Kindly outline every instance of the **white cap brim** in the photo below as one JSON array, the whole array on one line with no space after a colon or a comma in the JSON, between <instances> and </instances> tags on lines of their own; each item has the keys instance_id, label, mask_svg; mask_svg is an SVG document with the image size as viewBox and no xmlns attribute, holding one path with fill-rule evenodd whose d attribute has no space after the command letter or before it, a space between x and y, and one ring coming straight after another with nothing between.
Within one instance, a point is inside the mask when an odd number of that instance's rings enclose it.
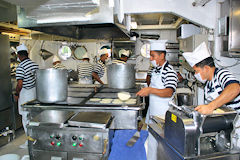
<instances>
[{"instance_id":1,"label":"white cap brim","mask_svg":"<svg viewBox=\"0 0 240 160\"><path fill-rule=\"evenodd\" d=\"M183 55L184 57L191 67L192 67L196 64L209 57L211 57L211 53L207 46L205 42L201 43L193 52L187 52L183 53Z\"/></svg>"}]
</instances>

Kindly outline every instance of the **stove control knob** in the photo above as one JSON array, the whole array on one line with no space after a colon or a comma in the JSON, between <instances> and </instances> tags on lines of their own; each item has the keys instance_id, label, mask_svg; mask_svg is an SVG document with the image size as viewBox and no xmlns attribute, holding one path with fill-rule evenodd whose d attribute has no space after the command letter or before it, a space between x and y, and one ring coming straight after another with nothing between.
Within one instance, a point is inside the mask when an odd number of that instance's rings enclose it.
<instances>
[{"instance_id":1,"label":"stove control knob","mask_svg":"<svg viewBox=\"0 0 240 160\"><path fill-rule=\"evenodd\" d=\"M79 140L82 141L84 140L84 136L82 134L80 137L79 135Z\"/></svg>"},{"instance_id":2,"label":"stove control knob","mask_svg":"<svg viewBox=\"0 0 240 160\"><path fill-rule=\"evenodd\" d=\"M72 140L75 140L73 141L77 140L77 137L76 136L72 136Z\"/></svg>"},{"instance_id":3,"label":"stove control knob","mask_svg":"<svg viewBox=\"0 0 240 160\"><path fill-rule=\"evenodd\" d=\"M55 138L58 140L60 140L61 136L60 138L60 135L56 135Z\"/></svg>"},{"instance_id":4,"label":"stove control knob","mask_svg":"<svg viewBox=\"0 0 240 160\"><path fill-rule=\"evenodd\" d=\"M100 137L98 135L94 135L93 138L95 141L99 141Z\"/></svg>"}]
</instances>

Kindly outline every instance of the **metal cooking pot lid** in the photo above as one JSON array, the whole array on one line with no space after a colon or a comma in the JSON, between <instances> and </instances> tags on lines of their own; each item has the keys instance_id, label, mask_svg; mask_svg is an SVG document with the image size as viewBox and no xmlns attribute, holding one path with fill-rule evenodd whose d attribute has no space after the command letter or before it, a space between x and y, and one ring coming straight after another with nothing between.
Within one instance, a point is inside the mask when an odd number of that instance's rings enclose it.
<instances>
[{"instance_id":1,"label":"metal cooking pot lid","mask_svg":"<svg viewBox=\"0 0 240 160\"><path fill-rule=\"evenodd\" d=\"M73 116L69 121L68 119L68 124L71 126L83 127L94 128L107 128L111 122L112 118L112 114L108 112L81 112Z\"/></svg>"}]
</instances>

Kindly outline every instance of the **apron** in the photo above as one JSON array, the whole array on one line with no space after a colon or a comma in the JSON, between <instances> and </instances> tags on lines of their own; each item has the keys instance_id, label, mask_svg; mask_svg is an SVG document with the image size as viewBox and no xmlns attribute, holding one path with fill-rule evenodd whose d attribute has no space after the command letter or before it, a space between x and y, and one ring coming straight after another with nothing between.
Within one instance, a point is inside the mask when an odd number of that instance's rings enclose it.
<instances>
[{"instance_id":1,"label":"apron","mask_svg":"<svg viewBox=\"0 0 240 160\"><path fill-rule=\"evenodd\" d=\"M149 106L146 117L146 123L149 124L151 123L150 118L150 116L165 116L165 114L169 107L168 106L169 101L173 98L163 98L156 95L150 94L149 97ZM150 160L157 160L157 153L158 143L151 133L149 133L148 142L148 148L147 159ZM162 82L162 72L166 62L165 62L162 67L160 73L157 73L153 72L152 74L150 86L151 87L159 89L163 89L165 88L163 83Z\"/></svg>"},{"instance_id":2,"label":"apron","mask_svg":"<svg viewBox=\"0 0 240 160\"><path fill-rule=\"evenodd\" d=\"M150 116L165 116L165 114L169 107L168 106L169 101L172 100L172 96L171 98L160 97L156 95L152 94L150 94L149 97L149 106L146 117L146 122L147 124L151 123L150 118ZM163 89L165 88L163 83L162 82L162 72L164 67L166 63L167 62L165 62L162 67L159 74L154 72L152 73L150 87L159 89Z\"/></svg>"},{"instance_id":3,"label":"apron","mask_svg":"<svg viewBox=\"0 0 240 160\"><path fill-rule=\"evenodd\" d=\"M29 101L36 99L36 89L35 87L30 89L29 90L24 88L22 88L19 95L18 106L18 110L20 115L22 115L22 122L25 133L27 134L27 130L26 126L29 122L30 118L29 120L29 112L23 109L23 107L21 105Z\"/></svg>"},{"instance_id":4,"label":"apron","mask_svg":"<svg viewBox=\"0 0 240 160\"><path fill-rule=\"evenodd\" d=\"M214 87L214 91L210 93L207 93L206 97L204 98L206 98L206 102L209 103L211 102L219 96L219 95L215 87L215 85L213 85ZM211 80L212 84L214 84L214 78Z\"/></svg>"}]
</instances>

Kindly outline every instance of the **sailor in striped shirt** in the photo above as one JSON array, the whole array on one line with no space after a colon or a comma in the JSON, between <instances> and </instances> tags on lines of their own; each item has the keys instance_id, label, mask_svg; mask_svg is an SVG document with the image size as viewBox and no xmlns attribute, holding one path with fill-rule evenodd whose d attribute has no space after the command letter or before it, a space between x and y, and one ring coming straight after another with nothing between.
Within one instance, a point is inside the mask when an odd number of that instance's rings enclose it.
<instances>
[{"instance_id":1,"label":"sailor in striped shirt","mask_svg":"<svg viewBox=\"0 0 240 160\"><path fill-rule=\"evenodd\" d=\"M204 105L200 105L194 109L203 114L212 114L214 110L224 105L226 105L239 112L240 112L240 87L239 82L228 70L216 68L214 62L213 57L212 59L210 51L207 47L205 43L201 43L193 52L188 52L183 54L183 55L188 62L193 68L195 71L195 75L196 79L205 84L206 82L206 85L204 89L205 95L205 99L208 104Z\"/></svg>"},{"instance_id":2,"label":"sailor in striped shirt","mask_svg":"<svg viewBox=\"0 0 240 160\"><path fill-rule=\"evenodd\" d=\"M151 43L150 60L152 64L153 67L149 73L151 72L151 82L149 87L144 88L136 94L142 96L146 96L150 95L149 105L148 114L147 112L146 122L149 123L149 117L153 115L158 116L164 116L166 112L168 109L168 103L171 99L172 101L173 96L175 93L177 85L178 80L177 75L172 66L167 62L165 58L166 52L165 41L159 40L161 41L154 41Z\"/></svg>"},{"instance_id":3,"label":"sailor in striped shirt","mask_svg":"<svg viewBox=\"0 0 240 160\"><path fill-rule=\"evenodd\" d=\"M92 74L92 75L94 79L95 80L101 84L107 84L106 68L106 67L105 63L108 58L108 56L111 52L110 53L110 48L104 47L102 47L100 51L100 59L96 64L94 67Z\"/></svg>"},{"instance_id":4,"label":"sailor in striped shirt","mask_svg":"<svg viewBox=\"0 0 240 160\"><path fill-rule=\"evenodd\" d=\"M27 47L23 44L17 47L17 55L21 62L18 66L16 70L16 77L17 81L16 92L16 99L18 99L18 104L19 114L23 115L22 116L22 121L25 133L27 133L27 130L26 125L27 125L29 121L28 116L29 113L23 109L21 105L27 102L35 99L36 98L35 79L36 81L35 73L38 68L39 68L37 64L28 58L28 56ZM24 144L19 147L25 148L27 145L27 143Z\"/></svg>"},{"instance_id":5,"label":"sailor in striped shirt","mask_svg":"<svg viewBox=\"0 0 240 160\"><path fill-rule=\"evenodd\" d=\"M92 80L93 65L89 62L89 58L87 54L88 53L85 53L82 58L83 58L81 63L78 66L78 71L79 83L82 84L91 84L93 83Z\"/></svg>"},{"instance_id":6,"label":"sailor in striped shirt","mask_svg":"<svg viewBox=\"0 0 240 160\"><path fill-rule=\"evenodd\" d=\"M169 108L168 103L172 100L176 90L177 84L178 81L176 72L174 71L172 66L167 62L165 57L166 55L166 41L162 40L158 40L156 41L152 41L151 44L150 55L150 59L151 63L154 68L151 73L151 79L150 86L142 89L137 93L137 95L142 96L148 96L149 94L149 106L146 117L146 123L150 125L151 121L150 117L153 116L160 116L160 117L164 116L168 109ZM158 159L157 158L157 146L158 144L156 140L152 134L150 132L148 142L148 148L152 149L147 153L147 159L154 160Z\"/></svg>"},{"instance_id":7,"label":"sailor in striped shirt","mask_svg":"<svg viewBox=\"0 0 240 160\"><path fill-rule=\"evenodd\" d=\"M215 68L213 79L211 81L207 81L204 89L205 93L205 98L208 103L214 100L211 96L208 95L215 94L217 98L224 90L228 85L236 83L237 84L239 84L239 82L229 71L225 69ZM238 94L233 100L225 104L227 105L227 106L232 108L240 112L240 94Z\"/></svg>"},{"instance_id":8,"label":"sailor in striped shirt","mask_svg":"<svg viewBox=\"0 0 240 160\"><path fill-rule=\"evenodd\" d=\"M121 49L119 52L119 57L121 58L112 61L113 64L126 64L127 61L129 57L130 53L129 49L128 51L124 49Z\"/></svg>"}]
</instances>

